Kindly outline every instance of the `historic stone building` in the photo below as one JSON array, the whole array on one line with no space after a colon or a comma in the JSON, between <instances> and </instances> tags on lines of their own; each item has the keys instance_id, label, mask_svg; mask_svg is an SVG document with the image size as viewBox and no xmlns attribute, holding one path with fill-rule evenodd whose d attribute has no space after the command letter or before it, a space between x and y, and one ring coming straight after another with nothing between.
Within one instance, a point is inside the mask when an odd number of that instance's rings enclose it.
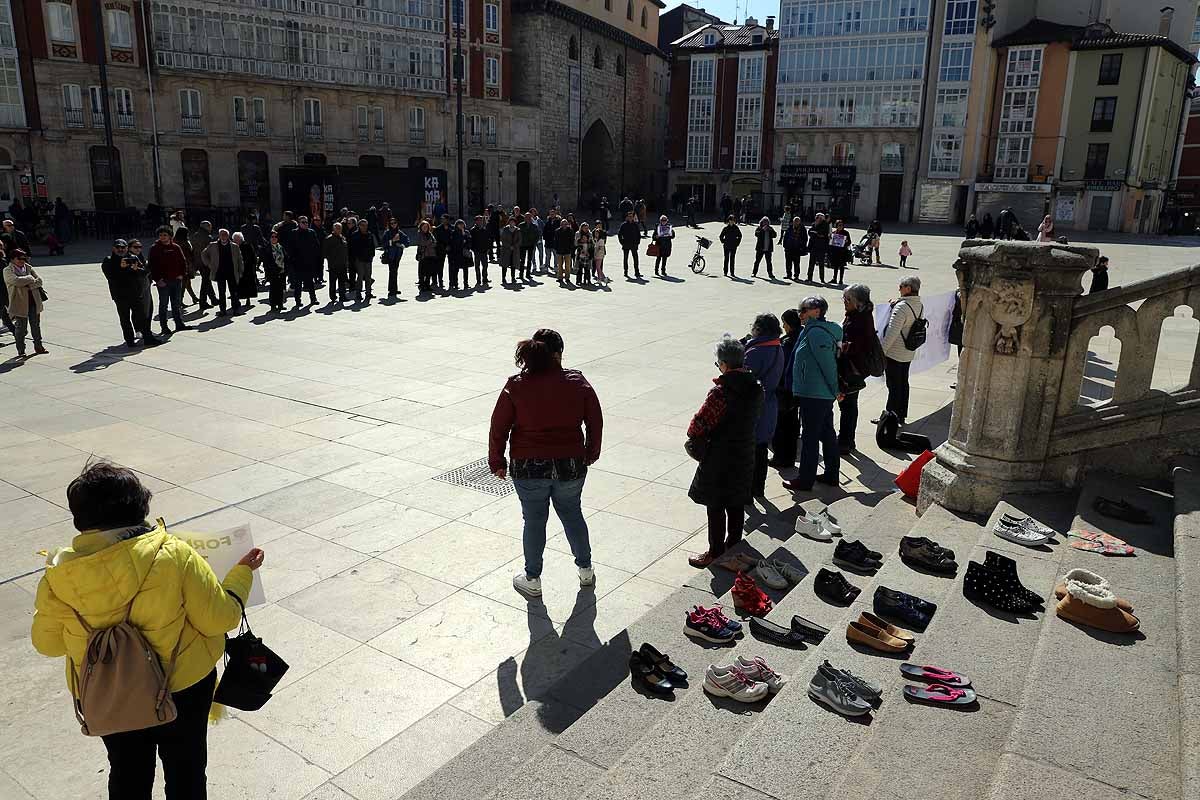
<instances>
[{"instance_id":1,"label":"historic stone building","mask_svg":"<svg viewBox=\"0 0 1200 800\"><path fill-rule=\"evenodd\" d=\"M657 47L659 0L515 0L513 7L513 101L536 109L539 149L536 166L540 191L534 201L545 205L557 198L565 206L590 206L593 196L641 195L652 201L663 194L663 149L666 118L666 63Z\"/></svg>"}]
</instances>

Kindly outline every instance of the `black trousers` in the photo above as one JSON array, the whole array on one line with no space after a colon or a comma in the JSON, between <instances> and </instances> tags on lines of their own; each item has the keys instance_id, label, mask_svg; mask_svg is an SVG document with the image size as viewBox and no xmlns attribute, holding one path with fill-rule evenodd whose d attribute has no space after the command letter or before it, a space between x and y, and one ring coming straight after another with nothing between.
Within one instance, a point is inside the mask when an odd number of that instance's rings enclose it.
<instances>
[{"instance_id":1,"label":"black trousers","mask_svg":"<svg viewBox=\"0 0 1200 800\"><path fill-rule=\"evenodd\" d=\"M901 362L885 357L885 381L888 392L886 410L894 411L902 423L907 419L910 392L909 379L910 362Z\"/></svg>"},{"instance_id":2,"label":"black trousers","mask_svg":"<svg viewBox=\"0 0 1200 800\"><path fill-rule=\"evenodd\" d=\"M201 307L203 309L217 304L217 298L213 286L213 282L206 267L199 270L201 279L201 285L199 298Z\"/></svg>"},{"instance_id":3,"label":"black trousers","mask_svg":"<svg viewBox=\"0 0 1200 800\"><path fill-rule=\"evenodd\" d=\"M216 281L218 291L219 307L220 312L224 313L226 311L227 297L227 291L230 304L234 310L239 310L241 306L238 298L237 287L236 283L231 275L229 276L218 275Z\"/></svg>"},{"instance_id":4,"label":"black trousers","mask_svg":"<svg viewBox=\"0 0 1200 800\"><path fill-rule=\"evenodd\" d=\"M727 248L724 249L723 274L731 276L735 276L735 268L734 261L736 252L736 248Z\"/></svg>"},{"instance_id":5,"label":"black trousers","mask_svg":"<svg viewBox=\"0 0 1200 800\"><path fill-rule=\"evenodd\" d=\"M469 270L472 264L468 260L451 264L450 283L452 289L458 288L458 280L459 272L461 272L462 284L463 289L469 288Z\"/></svg>"},{"instance_id":6,"label":"black trousers","mask_svg":"<svg viewBox=\"0 0 1200 800\"><path fill-rule=\"evenodd\" d=\"M398 272L399 262L388 263L389 277L388 292L389 296L394 296L400 293L398 282Z\"/></svg>"},{"instance_id":7,"label":"black trousers","mask_svg":"<svg viewBox=\"0 0 1200 800\"><path fill-rule=\"evenodd\" d=\"M852 447L855 443L855 435L859 411L858 404L859 392L853 392L844 395L843 399L839 402L840 414L840 423L838 437L839 446Z\"/></svg>"},{"instance_id":8,"label":"black trousers","mask_svg":"<svg viewBox=\"0 0 1200 800\"><path fill-rule=\"evenodd\" d=\"M768 251L757 251L756 254L752 272L752 275L756 276L757 274L760 262L765 258L768 275L773 278L772 254Z\"/></svg>"},{"instance_id":9,"label":"black trousers","mask_svg":"<svg viewBox=\"0 0 1200 800\"><path fill-rule=\"evenodd\" d=\"M531 274L536 262L536 248L533 246L523 246L521 249L521 261L523 265L523 277L527 279L531 278Z\"/></svg>"},{"instance_id":10,"label":"black trousers","mask_svg":"<svg viewBox=\"0 0 1200 800\"><path fill-rule=\"evenodd\" d=\"M800 279L800 275L802 252L795 250L785 250L785 273L788 278Z\"/></svg>"},{"instance_id":11,"label":"black trousers","mask_svg":"<svg viewBox=\"0 0 1200 800\"><path fill-rule=\"evenodd\" d=\"M282 308L285 302L286 294L286 276L281 274L279 275L273 275L270 279L270 287L269 300L271 308Z\"/></svg>"},{"instance_id":12,"label":"black trousers","mask_svg":"<svg viewBox=\"0 0 1200 800\"><path fill-rule=\"evenodd\" d=\"M309 295L310 301L314 306L317 303L315 281L313 275L306 273L301 276L294 276L292 284L294 301L299 307L302 292L307 291Z\"/></svg>"},{"instance_id":13,"label":"black trousers","mask_svg":"<svg viewBox=\"0 0 1200 800\"><path fill-rule=\"evenodd\" d=\"M478 250L473 252L477 286L484 283L490 283L488 276L488 265L489 263L487 251Z\"/></svg>"},{"instance_id":14,"label":"black trousers","mask_svg":"<svg viewBox=\"0 0 1200 800\"><path fill-rule=\"evenodd\" d=\"M768 470L768 442L756 443L755 452L755 462L752 487L752 494L756 497L761 497L765 495L765 483Z\"/></svg>"},{"instance_id":15,"label":"black trousers","mask_svg":"<svg viewBox=\"0 0 1200 800\"><path fill-rule=\"evenodd\" d=\"M844 279L846 267L846 263L844 260L839 264L831 264L832 273L831 278L831 283L835 285L840 285L844 284Z\"/></svg>"},{"instance_id":16,"label":"black trousers","mask_svg":"<svg viewBox=\"0 0 1200 800\"><path fill-rule=\"evenodd\" d=\"M152 336L150 329L150 321L147 315L144 299L139 296L130 298L114 298L124 339L127 343L135 341L135 333L141 333L143 337Z\"/></svg>"},{"instance_id":17,"label":"black trousers","mask_svg":"<svg viewBox=\"0 0 1200 800\"><path fill-rule=\"evenodd\" d=\"M329 297L331 302L338 302L342 300L346 294L348 277L347 272L345 268L337 268L331 266L328 271L329 275L328 285L329 291Z\"/></svg>"},{"instance_id":18,"label":"black trousers","mask_svg":"<svg viewBox=\"0 0 1200 800\"><path fill-rule=\"evenodd\" d=\"M795 464L797 453L797 440L799 432L799 419L798 408L794 403L790 395L780 396L776 429L772 443L772 447L775 463L790 466Z\"/></svg>"},{"instance_id":19,"label":"black trousers","mask_svg":"<svg viewBox=\"0 0 1200 800\"><path fill-rule=\"evenodd\" d=\"M623 248L623 254L624 274L627 278L629 274L629 260L631 253L633 258L633 263L635 274L640 278L640 271L638 259L638 252L636 248Z\"/></svg>"},{"instance_id":20,"label":"black trousers","mask_svg":"<svg viewBox=\"0 0 1200 800\"><path fill-rule=\"evenodd\" d=\"M163 762L166 800L207 800L206 779L208 717L218 673L214 671L194 685L172 695L178 714L174 721L157 727L102 736L110 765L109 782L109 800L151 800L156 767L156 755Z\"/></svg>"},{"instance_id":21,"label":"black trousers","mask_svg":"<svg viewBox=\"0 0 1200 800\"><path fill-rule=\"evenodd\" d=\"M745 515L744 506L739 504L730 506L714 505L706 506L708 522L709 554L713 556L718 556L724 553L726 549L735 545L742 539L744 521Z\"/></svg>"},{"instance_id":22,"label":"black trousers","mask_svg":"<svg viewBox=\"0 0 1200 800\"><path fill-rule=\"evenodd\" d=\"M661 274L665 276L666 272L667 256L661 255L656 256L654 268L656 274L659 274L661 268Z\"/></svg>"},{"instance_id":23,"label":"black trousers","mask_svg":"<svg viewBox=\"0 0 1200 800\"><path fill-rule=\"evenodd\" d=\"M826 248L823 244L816 246L810 246L809 258L807 274L807 281L812 282L815 267L819 268L820 281L825 284L825 272Z\"/></svg>"}]
</instances>

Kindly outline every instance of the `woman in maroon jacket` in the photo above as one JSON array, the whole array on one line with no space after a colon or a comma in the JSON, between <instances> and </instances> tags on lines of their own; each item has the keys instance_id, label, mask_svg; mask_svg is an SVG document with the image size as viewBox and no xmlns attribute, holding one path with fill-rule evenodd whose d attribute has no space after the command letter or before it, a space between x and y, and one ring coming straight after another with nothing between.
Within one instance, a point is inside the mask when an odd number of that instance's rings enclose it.
<instances>
[{"instance_id":1,"label":"woman in maroon jacket","mask_svg":"<svg viewBox=\"0 0 1200 800\"><path fill-rule=\"evenodd\" d=\"M549 508L552 500L578 567L581 587L595 584L588 530L581 508L581 497L588 467L600 457L602 417L599 401L592 387L579 371L562 369L563 340L555 330L539 329L532 338L518 343L514 359L521 372L509 378L492 413L489 440L489 468L500 478L511 476L522 507L524 521L523 542L525 569L513 577L514 587L526 595L539 596ZM506 442L511 450L511 464L504 459Z\"/></svg>"}]
</instances>

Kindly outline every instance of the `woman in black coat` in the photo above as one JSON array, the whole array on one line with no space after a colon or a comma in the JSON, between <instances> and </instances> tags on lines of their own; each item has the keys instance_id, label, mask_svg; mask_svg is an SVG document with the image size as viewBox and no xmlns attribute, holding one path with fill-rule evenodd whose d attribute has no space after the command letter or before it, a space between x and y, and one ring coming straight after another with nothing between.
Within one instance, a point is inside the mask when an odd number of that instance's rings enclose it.
<instances>
[{"instance_id":1,"label":"woman in black coat","mask_svg":"<svg viewBox=\"0 0 1200 800\"><path fill-rule=\"evenodd\" d=\"M948 332L948 339L949 343L957 347L957 352L961 355L964 326L964 322L962 313L961 296L961 290L955 290L954 302L951 321Z\"/></svg>"},{"instance_id":2,"label":"woman in black coat","mask_svg":"<svg viewBox=\"0 0 1200 800\"><path fill-rule=\"evenodd\" d=\"M839 451L845 452L855 450L855 433L857 425L859 392L865 387L865 381L870 373L869 357L873 349L881 354L874 322L874 307L870 297L870 288L860 283L847 288L843 294L846 315L843 322L843 338L837 358L840 423L838 438Z\"/></svg>"},{"instance_id":3,"label":"woman in black coat","mask_svg":"<svg viewBox=\"0 0 1200 800\"><path fill-rule=\"evenodd\" d=\"M788 227L784 233L782 242L785 253L785 267L787 279L800 281L800 259L807 253L808 241L808 234L799 216L793 216Z\"/></svg>"},{"instance_id":4,"label":"woman in black coat","mask_svg":"<svg viewBox=\"0 0 1200 800\"><path fill-rule=\"evenodd\" d=\"M802 327L802 321L797 309L789 308L782 313L781 321L784 332L781 342L785 361L782 375L777 390L777 423L771 446L773 456L768 465L780 470L795 467L799 430L799 407L791 391L793 376L795 350Z\"/></svg>"},{"instance_id":5,"label":"woman in black coat","mask_svg":"<svg viewBox=\"0 0 1200 800\"><path fill-rule=\"evenodd\" d=\"M243 260L243 269L242 276L237 289L239 297L244 300L247 309L253 306L253 300L257 298L259 287L257 275L257 270L259 262L257 248L239 231L233 235L233 241L238 244Z\"/></svg>"},{"instance_id":6,"label":"woman in black coat","mask_svg":"<svg viewBox=\"0 0 1200 800\"><path fill-rule=\"evenodd\" d=\"M755 428L763 403L763 387L744 365L745 347L737 340L727 336L717 345L715 353L720 374L688 427L686 449L699 462L689 492L689 498L707 509L709 545L708 552L688 559L692 566L703 568L741 540L745 516L744 507L752 501L752 488L755 459Z\"/></svg>"},{"instance_id":7,"label":"woman in black coat","mask_svg":"<svg viewBox=\"0 0 1200 800\"><path fill-rule=\"evenodd\" d=\"M835 285L844 285L845 269L852 257L849 232L845 230L843 220L837 220L833 230L830 235L827 255L832 271L831 283Z\"/></svg>"},{"instance_id":8,"label":"woman in black coat","mask_svg":"<svg viewBox=\"0 0 1200 800\"><path fill-rule=\"evenodd\" d=\"M736 251L742 240L742 234L733 215L728 215L726 224L719 235L719 239L723 246L724 253L723 274L735 278L735 271L734 260Z\"/></svg>"},{"instance_id":9,"label":"woman in black coat","mask_svg":"<svg viewBox=\"0 0 1200 800\"><path fill-rule=\"evenodd\" d=\"M471 239L463 219L458 219L449 234L448 255L452 288L458 283L457 278L458 271L462 271L462 286L464 290L469 288L468 272L472 262Z\"/></svg>"},{"instance_id":10,"label":"woman in black coat","mask_svg":"<svg viewBox=\"0 0 1200 800\"><path fill-rule=\"evenodd\" d=\"M767 271L769 279L774 280L772 260L772 255L774 247L774 240L777 235L775 231L771 226L769 218L764 215L755 231L756 244L755 249L756 254L751 277L757 277L759 263L765 256Z\"/></svg>"},{"instance_id":11,"label":"woman in black coat","mask_svg":"<svg viewBox=\"0 0 1200 800\"><path fill-rule=\"evenodd\" d=\"M659 224L655 227L652 238L658 249L654 267L656 275L667 276L666 265L672 249L672 241L675 237L675 233L666 215L660 215Z\"/></svg>"}]
</instances>

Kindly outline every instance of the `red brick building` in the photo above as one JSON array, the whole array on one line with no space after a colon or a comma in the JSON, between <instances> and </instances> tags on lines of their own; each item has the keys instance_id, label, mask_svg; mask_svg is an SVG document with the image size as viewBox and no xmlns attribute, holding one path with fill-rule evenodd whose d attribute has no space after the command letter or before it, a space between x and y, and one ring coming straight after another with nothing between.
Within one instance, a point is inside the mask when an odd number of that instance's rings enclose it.
<instances>
[{"instance_id":1,"label":"red brick building","mask_svg":"<svg viewBox=\"0 0 1200 800\"><path fill-rule=\"evenodd\" d=\"M723 195L742 197L749 195L758 200L772 167L774 143L774 107L779 38L771 16L762 26L751 17L741 26L707 25L681 37L672 44L673 56L670 91L669 132L666 149L669 162L668 189L675 202L694 194L704 212L716 210Z\"/></svg>"}]
</instances>

